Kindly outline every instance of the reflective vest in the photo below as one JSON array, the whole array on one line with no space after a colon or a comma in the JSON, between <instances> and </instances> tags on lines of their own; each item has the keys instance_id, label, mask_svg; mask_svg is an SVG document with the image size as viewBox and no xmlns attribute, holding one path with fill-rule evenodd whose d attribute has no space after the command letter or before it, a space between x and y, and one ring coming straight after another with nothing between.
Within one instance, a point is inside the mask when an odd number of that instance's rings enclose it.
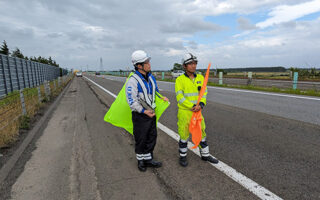
<instances>
[{"instance_id":1,"label":"reflective vest","mask_svg":"<svg viewBox=\"0 0 320 200\"><path fill-rule=\"evenodd\" d=\"M130 76L134 73L131 73L128 78L126 82L118 94L118 95L115 101L114 101L106 114L104 118L105 121L110 123L114 125L115 126L121 127L125 129L130 133L133 134L133 133L132 110L127 102L126 95L126 85L128 81ZM170 104L169 102L163 100L161 95L158 92L156 96L155 94L156 101L155 101L157 105L155 110L156 116L156 120L158 121L161 116Z\"/></svg>"},{"instance_id":2,"label":"reflective vest","mask_svg":"<svg viewBox=\"0 0 320 200\"><path fill-rule=\"evenodd\" d=\"M199 74L195 75L195 77L192 81L189 77L185 74L180 76L176 79L175 86L176 97L178 104L178 108L181 109L185 109L190 110L197 102L199 93L201 88L203 84L204 78L203 76ZM207 87L203 96L200 101L206 104L207 91Z\"/></svg>"},{"instance_id":3,"label":"reflective vest","mask_svg":"<svg viewBox=\"0 0 320 200\"><path fill-rule=\"evenodd\" d=\"M153 80L151 76L149 76L149 81L151 82L152 86L152 95L149 95L150 92L147 91L151 90L148 86L148 89L139 75L135 74L133 74L132 77L133 77L137 80L141 87L143 92L144 97L144 101L153 109L155 109L156 106L155 102L156 86L156 85Z\"/></svg>"}]
</instances>

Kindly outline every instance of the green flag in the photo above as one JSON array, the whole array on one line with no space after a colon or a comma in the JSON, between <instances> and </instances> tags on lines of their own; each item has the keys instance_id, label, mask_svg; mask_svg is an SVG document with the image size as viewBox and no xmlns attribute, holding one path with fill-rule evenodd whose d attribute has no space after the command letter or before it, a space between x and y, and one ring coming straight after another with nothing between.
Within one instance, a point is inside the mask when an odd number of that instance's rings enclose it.
<instances>
[{"instance_id":1,"label":"green flag","mask_svg":"<svg viewBox=\"0 0 320 200\"><path fill-rule=\"evenodd\" d=\"M132 72L127 79L126 83L124 85L120 91L116 99L112 104L108 111L104 117L104 121L108 122L116 126L123 128L129 132L129 133L133 134L132 112L126 99L125 88L125 86L129 78L129 77L134 74ZM162 99L160 97L163 97L158 93L157 93L155 102L156 104L155 112L156 114L156 118L157 122L163 113L167 108L170 104L169 102L165 101Z\"/></svg>"}]
</instances>

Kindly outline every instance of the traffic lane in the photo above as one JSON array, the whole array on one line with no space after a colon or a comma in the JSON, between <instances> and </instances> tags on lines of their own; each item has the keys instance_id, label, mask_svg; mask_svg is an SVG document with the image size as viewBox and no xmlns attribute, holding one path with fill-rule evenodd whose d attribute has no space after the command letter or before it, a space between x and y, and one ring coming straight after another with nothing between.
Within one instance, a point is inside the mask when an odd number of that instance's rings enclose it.
<instances>
[{"instance_id":1,"label":"traffic lane","mask_svg":"<svg viewBox=\"0 0 320 200\"><path fill-rule=\"evenodd\" d=\"M87 123L92 135L92 142L96 152L95 159L101 194L108 195L117 195L120 191L116 189L114 192L111 183L114 177L120 176L119 180L116 185L122 185L124 191L130 193L132 198L133 193L138 193L134 188L127 189L127 181L134 183L141 187L146 184L152 185L147 181L139 185L135 180L144 177L153 180L153 177L148 175L150 173L154 174L157 178L161 188L170 199L258 199L253 194L207 163L203 161L197 156L190 152L188 157L190 163L187 168L181 167L178 162L179 155L178 150L178 143L163 132L158 129L158 137L154 155L157 160L163 161L163 167L153 170L149 168L145 174L138 171L134 151L134 142L133 137L122 129L113 126L105 122L101 122L105 113L107 108L113 103L109 100L115 99L109 95L105 105L98 105L97 101L93 100L89 91L83 95L87 102L91 102L86 110ZM130 179L124 178L126 171L138 174ZM94 93L100 98L100 93L98 88ZM144 193L151 194L148 188ZM117 151L116 156L112 155ZM107 140L111 142L106 144ZM90 85L92 83L86 82ZM105 98L104 96L100 101Z\"/></svg>"},{"instance_id":2,"label":"traffic lane","mask_svg":"<svg viewBox=\"0 0 320 200\"><path fill-rule=\"evenodd\" d=\"M251 85L257 86L268 87L288 88L292 88L293 86L293 82L290 80L274 80L256 79L252 79ZM297 84L297 88L302 89L320 89L320 82L304 81L298 81ZM223 78L223 82L224 84L237 85L247 85L248 83L248 79L246 78L242 79L236 78ZM219 83L219 78L209 78L209 81L215 83Z\"/></svg>"},{"instance_id":3,"label":"traffic lane","mask_svg":"<svg viewBox=\"0 0 320 200\"><path fill-rule=\"evenodd\" d=\"M86 76L89 78L100 85L107 89L111 92L117 96L123 86L125 82L125 78L121 77L119 80L120 77L116 77L117 79L113 79L113 77L109 78L110 77L104 78L101 75L100 77L94 76Z\"/></svg>"},{"instance_id":4,"label":"traffic lane","mask_svg":"<svg viewBox=\"0 0 320 200\"><path fill-rule=\"evenodd\" d=\"M307 96L299 96L295 99L294 95L288 95L294 97L279 96L281 95L285 95L287 94L280 94L268 93L260 92L248 91L249 92L238 90L229 89L213 87L208 87L208 92L207 99L210 101L231 106L242 108L254 111L258 111L264 113L278 116L282 117L301 121L318 125L320 122L320 99L316 97L310 97L318 100L307 99ZM166 91L174 92L174 84L165 82L158 81L159 88Z\"/></svg>"},{"instance_id":5,"label":"traffic lane","mask_svg":"<svg viewBox=\"0 0 320 200\"><path fill-rule=\"evenodd\" d=\"M292 95L286 95L293 97L280 96L285 94L277 94L271 93L242 90L214 87L208 86L208 92L207 99L210 101L231 106L242 108L254 111L257 111L268 114L301 121L316 124L316 125L320 124L320 100L314 100L310 99L306 96L299 96L296 98ZM158 81L159 88L167 91L174 92L174 84L165 82ZM310 98L320 99L316 97L312 97Z\"/></svg>"},{"instance_id":6,"label":"traffic lane","mask_svg":"<svg viewBox=\"0 0 320 200\"><path fill-rule=\"evenodd\" d=\"M263 93L248 92L236 90L232 90L217 88L208 87L208 99L211 101L227 105L264 113L278 116L310 123L316 124L316 125L320 124L320 100L307 99L308 97L303 96L299 96L296 98L292 95L287 95L293 97L279 96L282 94L276 95L269 95L269 93ZM315 97L314 99L320 99Z\"/></svg>"},{"instance_id":7,"label":"traffic lane","mask_svg":"<svg viewBox=\"0 0 320 200\"><path fill-rule=\"evenodd\" d=\"M103 120L108 108L113 101L115 99L109 95L109 99L107 107L96 97L101 91L98 90L94 92L88 87L88 83L83 78L80 83L82 90L81 98L86 102L84 110L85 110L85 123L90 133L90 139L93 149L93 161L95 166L98 183L98 187L101 194L101 199L149 199L153 198L158 199L171 199L171 196L159 182L156 176L150 170L145 173L141 173L137 168L137 162L135 157L132 137L126 133L124 130L111 125Z\"/></svg>"},{"instance_id":8,"label":"traffic lane","mask_svg":"<svg viewBox=\"0 0 320 200\"><path fill-rule=\"evenodd\" d=\"M320 141L320 127L315 125L247 110L215 103L213 104L208 103L204 116L207 116L206 121L209 139L214 149L214 154L219 158L231 166L257 182L285 199L315 199L319 197L320 193L318 185L320 185L320 149L319 145Z\"/></svg>"},{"instance_id":9,"label":"traffic lane","mask_svg":"<svg viewBox=\"0 0 320 200\"><path fill-rule=\"evenodd\" d=\"M295 98L294 95L287 95L292 97L280 96L285 94L278 94L272 95L275 93L257 92L253 91L226 89L227 88L210 87L209 85L207 99L211 101L227 105L246 109L254 111L258 111L264 113L278 116L291 119L297 120L318 125L320 124L320 99L316 97L310 97L319 100L315 100L307 99L307 96L296 96L299 98ZM166 91L175 92L173 83L164 82L158 81L159 88Z\"/></svg>"},{"instance_id":10,"label":"traffic lane","mask_svg":"<svg viewBox=\"0 0 320 200\"><path fill-rule=\"evenodd\" d=\"M99 82L99 79L105 79L112 80L112 81L124 83L126 79L126 77L111 76L105 75L103 76L87 76L93 80L98 80ZM174 86L174 82L167 82L159 80L157 80L158 87L160 90L161 91L165 90L166 91L174 92L175 90Z\"/></svg>"},{"instance_id":11,"label":"traffic lane","mask_svg":"<svg viewBox=\"0 0 320 200\"><path fill-rule=\"evenodd\" d=\"M320 195L320 190L317 188L320 183L320 127L315 125L294 120L287 119L262 113L229 106L208 101L203 111L203 115L206 123L206 128L207 138L211 154L243 174L281 197L285 199L311 199ZM160 120L162 124L177 132L177 104L173 101ZM175 98L172 93L162 92L171 99Z\"/></svg>"},{"instance_id":12,"label":"traffic lane","mask_svg":"<svg viewBox=\"0 0 320 200\"><path fill-rule=\"evenodd\" d=\"M304 191L309 191L306 197L314 197L320 193L316 187L319 183L319 158L320 152L319 148L320 138L319 134L320 130L318 126L302 122L283 118L248 110L220 104L209 101L203 112L207 127L208 142L211 149L211 153L221 160L263 186L274 192L282 197L287 197L291 199L298 199L303 196ZM172 102L169 108L165 112L160 120L162 124L177 132L177 107L174 93L162 91ZM311 171L316 174L311 176ZM109 80L105 79L106 83Z\"/></svg>"}]
</instances>

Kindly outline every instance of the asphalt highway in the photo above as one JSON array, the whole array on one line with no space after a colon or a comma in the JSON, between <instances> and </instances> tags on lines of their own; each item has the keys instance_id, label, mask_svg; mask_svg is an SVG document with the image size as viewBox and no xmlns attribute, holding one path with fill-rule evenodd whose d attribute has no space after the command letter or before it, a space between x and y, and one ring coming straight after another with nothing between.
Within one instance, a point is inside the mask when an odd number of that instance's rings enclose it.
<instances>
[{"instance_id":1,"label":"asphalt highway","mask_svg":"<svg viewBox=\"0 0 320 200\"><path fill-rule=\"evenodd\" d=\"M282 96L278 94L243 92L236 90L222 90L219 88L209 87L208 104L203 111L207 127L208 140L212 150L212 154L253 180L257 182L275 193L285 199L297 199L320 198L320 166L320 99L296 96ZM175 101L174 86L172 83L158 81L159 87L162 93L168 97L173 102L160 121L172 130L177 130L177 118L176 120L177 109ZM121 89L124 79L119 77L90 77L95 81L115 94Z\"/></svg>"},{"instance_id":2,"label":"asphalt highway","mask_svg":"<svg viewBox=\"0 0 320 200\"><path fill-rule=\"evenodd\" d=\"M139 172L136 166L133 137L122 129L104 122L103 118L114 100L113 96L100 89L94 84L84 78L75 78L43 131L33 143L34 147L19 160L25 161L13 169L7 181L5 192L0 195L0 199L191 199L259 199L259 197L232 179L220 170L205 162L191 152L188 153L189 163L188 168L182 168L178 163L178 143L168 135L166 131L158 128L158 142L154 153L156 159L163 162L163 167L156 169L149 169L144 173ZM283 199L320 199L320 125L319 117L320 101L315 98L300 98L261 93L243 92L210 87L207 104L203 111L207 127L206 131L211 154L241 174ZM160 123L177 133L177 108L173 84L158 81L160 92L171 100L171 104L160 119ZM124 83L124 78L87 76L94 82L117 96Z\"/></svg>"}]
</instances>

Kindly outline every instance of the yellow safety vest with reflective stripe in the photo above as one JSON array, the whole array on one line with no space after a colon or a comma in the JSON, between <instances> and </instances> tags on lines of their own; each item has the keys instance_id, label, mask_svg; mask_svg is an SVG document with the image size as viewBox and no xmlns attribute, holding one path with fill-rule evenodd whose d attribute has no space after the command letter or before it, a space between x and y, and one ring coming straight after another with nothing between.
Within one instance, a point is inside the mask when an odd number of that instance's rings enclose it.
<instances>
[{"instance_id":1,"label":"yellow safety vest with reflective stripe","mask_svg":"<svg viewBox=\"0 0 320 200\"><path fill-rule=\"evenodd\" d=\"M186 74L180 76L176 79L175 86L176 97L177 99L179 109L185 109L190 110L197 102L199 93L201 88L203 84L204 78L203 76L199 74L195 75L195 77L193 80L189 78ZM206 87L206 90L200 102L203 102L206 106L207 89Z\"/></svg>"}]
</instances>

